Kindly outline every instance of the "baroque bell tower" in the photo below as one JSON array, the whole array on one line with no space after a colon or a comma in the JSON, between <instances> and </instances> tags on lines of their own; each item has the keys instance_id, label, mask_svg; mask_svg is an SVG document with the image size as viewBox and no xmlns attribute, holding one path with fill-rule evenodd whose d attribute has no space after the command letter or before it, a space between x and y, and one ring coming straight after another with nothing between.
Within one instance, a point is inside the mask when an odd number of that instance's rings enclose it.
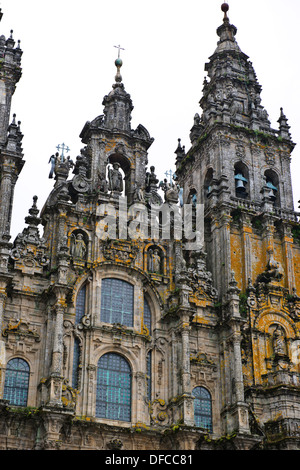
<instances>
[{"instance_id":1,"label":"baroque bell tower","mask_svg":"<svg viewBox=\"0 0 300 470\"><path fill-rule=\"evenodd\" d=\"M256 417L263 421L269 421L269 430L282 429L286 426L288 435L299 422L299 418L295 418L293 404L299 392L299 368L298 351L300 317L299 240L297 233L298 219L294 209L290 167L291 155L295 145L292 140L287 119L281 107L278 121L279 129L272 129L267 111L262 105L261 94L262 89L249 58L240 48L236 40L237 29L230 21L228 15L229 5L225 3L221 6L224 13L223 23L217 30L219 40L215 51L205 66L207 76L204 81L203 94L200 103L202 115L196 114L190 134L191 146L187 153L180 144L176 151L176 171L179 184L183 191L183 202L188 203L192 198L204 206L205 218L205 245L208 267L212 273L214 285L219 294L220 356L223 360L222 383L222 414L227 432L240 428L244 433ZM276 394L287 404L276 409L282 418L275 425L274 397L274 387L278 387ZM287 384L292 387L295 395L290 399L285 388Z\"/></svg>"}]
</instances>

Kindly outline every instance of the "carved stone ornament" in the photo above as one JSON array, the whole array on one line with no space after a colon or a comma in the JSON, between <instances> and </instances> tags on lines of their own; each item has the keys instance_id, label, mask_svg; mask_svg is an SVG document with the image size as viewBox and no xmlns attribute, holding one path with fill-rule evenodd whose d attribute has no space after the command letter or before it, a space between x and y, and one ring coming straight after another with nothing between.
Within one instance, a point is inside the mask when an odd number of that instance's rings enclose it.
<instances>
[{"instance_id":1,"label":"carved stone ornament","mask_svg":"<svg viewBox=\"0 0 300 470\"><path fill-rule=\"evenodd\" d=\"M121 449L123 446L123 444L121 440L116 438L112 438L107 444L107 448L111 450L121 450Z\"/></svg>"},{"instance_id":2,"label":"carved stone ornament","mask_svg":"<svg viewBox=\"0 0 300 470\"><path fill-rule=\"evenodd\" d=\"M150 403L150 416L151 424L154 425L154 424L164 426L169 424L169 415L167 407L167 405L163 399L156 399Z\"/></svg>"},{"instance_id":3,"label":"carved stone ornament","mask_svg":"<svg viewBox=\"0 0 300 470\"><path fill-rule=\"evenodd\" d=\"M10 322L8 324L6 328L4 330L2 335L6 337L10 335L15 335L19 337L28 338L29 338L37 342L39 342L41 338L36 329L30 327L28 323L24 321L21 320L14 324Z\"/></svg>"},{"instance_id":4,"label":"carved stone ornament","mask_svg":"<svg viewBox=\"0 0 300 470\"><path fill-rule=\"evenodd\" d=\"M82 175L80 174L76 175L75 175L72 181L72 185L76 192L77 191L79 193L85 193L89 191L90 189L90 181Z\"/></svg>"},{"instance_id":5,"label":"carved stone ornament","mask_svg":"<svg viewBox=\"0 0 300 470\"><path fill-rule=\"evenodd\" d=\"M138 247L135 246L129 241L110 240L105 243L103 247L103 254L106 259L116 262L122 262L127 264L131 264L135 259L139 250L138 251Z\"/></svg>"}]
</instances>

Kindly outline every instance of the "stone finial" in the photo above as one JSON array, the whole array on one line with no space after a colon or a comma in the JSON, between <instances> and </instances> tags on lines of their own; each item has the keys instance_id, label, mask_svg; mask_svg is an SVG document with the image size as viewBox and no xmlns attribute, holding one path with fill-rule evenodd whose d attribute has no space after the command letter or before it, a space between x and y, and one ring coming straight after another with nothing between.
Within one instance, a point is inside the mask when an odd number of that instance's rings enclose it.
<instances>
[{"instance_id":1,"label":"stone finial","mask_svg":"<svg viewBox=\"0 0 300 470\"><path fill-rule=\"evenodd\" d=\"M225 2L221 5L221 9L224 13L224 19L228 19L227 13L229 10L229 4Z\"/></svg>"}]
</instances>

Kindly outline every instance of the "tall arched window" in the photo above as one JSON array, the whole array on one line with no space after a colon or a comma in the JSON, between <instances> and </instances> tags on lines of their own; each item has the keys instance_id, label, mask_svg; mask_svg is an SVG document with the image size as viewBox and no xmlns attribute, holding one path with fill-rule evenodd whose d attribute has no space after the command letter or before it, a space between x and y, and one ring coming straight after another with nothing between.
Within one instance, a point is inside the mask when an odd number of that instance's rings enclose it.
<instances>
[{"instance_id":1,"label":"tall arched window","mask_svg":"<svg viewBox=\"0 0 300 470\"><path fill-rule=\"evenodd\" d=\"M79 374L80 354L80 343L78 338L74 339L73 357L73 361L72 380L72 386L74 389L78 389L79 381Z\"/></svg>"},{"instance_id":2,"label":"tall arched window","mask_svg":"<svg viewBox=\"0 0 300 470\"><path fill-rule=\"evenodd\" d=\"M28 363L24 360L20 358L14 358L7 363L5 375L4 393L3 398L9 401L11 404L19 406L27 406L28 391L29 383L29 379L30 369Z\"/></svg>"},{"instance_id":3,"label":"tall arched window","mask_svg":"<svg viewBox=\"0 0 300 470\"><path fill-rule=\"evenodd\" d=\"M144 324L147 328L149 332L149 334L151 334L152 324L151 317L151 313L149 305L146 299L144 297L144 315L143 322Z\"/></svg>"},{"instance_id":4,"label":"tall arched window","mask_svg":"<svg viewBox=\"0 0 300 470\"><path fill-rule=\"evenodd\" d=\"M96 417L105 418L113 420L130 421L131 417L131 370L127 361L120 355L113 353L107 353L101 357L98 363L97 376L96 409Z\"/></svg>"},{"instance_id":5,"label":"tall arched window","mask_svg":"<svg viewBox=\"0 0 300 470\"><path fill-rule=\"evenodd\" d=\"M77 295L76 304L76 311L75 322L76 324L80 323L80 322L82 318L85 314L86 293L86 285L84 285L79 291Z\"/></svg>"},{"instance_id":6,"label":"tall arched window","mask_svg":"<svg viewBox=\"0 0 300 470\"><path fill-rule=\"evenodd\" d=\"M134 318L133 312L134 308L134 286L122 280L113 278L106 278L102 280L101 297L101 321L112 324L119 323L125 326L132 327Z\"/></svg>"},{"instance_id":7,"label":"tall arched window","mask_svg":"<svg viewBox=\"0 0 300 470\"><path fill-rule=\"evenodd\" d=\"M206 388L202 387L196 387L193 391L193 396L195 397L194 402L194 415L195 425L202 428L206 429L212 433L212 405L211 396L209 392Z\"/></svg>"}]
</instances>

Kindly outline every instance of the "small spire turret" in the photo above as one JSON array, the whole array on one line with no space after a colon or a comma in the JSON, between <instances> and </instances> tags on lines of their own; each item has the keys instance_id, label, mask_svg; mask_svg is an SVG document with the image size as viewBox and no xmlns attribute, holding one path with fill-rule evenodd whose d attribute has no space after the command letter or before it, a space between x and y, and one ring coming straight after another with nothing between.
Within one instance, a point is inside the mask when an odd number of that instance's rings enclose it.
<instances>
[{"instance_id":1,"label":"small spire turret","mask_svg":"<svg viewBox=\"0 0 300 470\"><path fill-rule=\"evenodd\" d=\"M283 111L283 108L281 108L280 111L280 116L278 120L279 126L279 137L281 137L283 139L291 140L291 135L289 131L290 127L288 124L288 120L286 116Z\"/></svg>"}]
</instances>

